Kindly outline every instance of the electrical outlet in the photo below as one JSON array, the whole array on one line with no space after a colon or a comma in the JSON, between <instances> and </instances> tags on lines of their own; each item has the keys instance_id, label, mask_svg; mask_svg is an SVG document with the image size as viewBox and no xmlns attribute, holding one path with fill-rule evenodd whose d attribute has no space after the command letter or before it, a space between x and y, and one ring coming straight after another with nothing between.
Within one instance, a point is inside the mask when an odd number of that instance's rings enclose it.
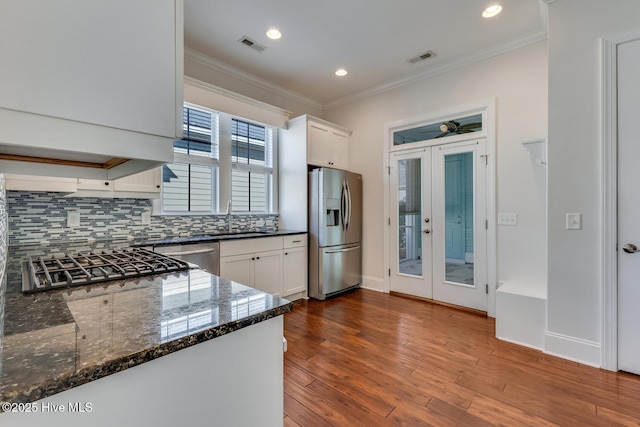
<instances>
[{"instance_id":1,"label":"electrical outlet","mask_svg":"<svg viewBox=\"0 0 640 427\"><path fill-rule=\"evenodd\" d=\"M78 212L68 212L67 215L67 227L76 227L80 226L80 213Z\"/></svg>"},{"instance_id":2,"label":"electrical outlet","mask_svg":"<svg viewBox=\"0 0 640 427\"><path fill-rule=\"evenodd\" d=\"M517 219L517 213L498 213L498 225L505 225L516 226L518 222Z\"/></svg>"},{"instance_id":3,"label":"electrical outlet","mask_svg":"<svg viewBox=\"0 0 640 427\"><path fill-rule=\"evenodd\" d=\"M567 213L566 216L566 229L571 230L580 230L581 228L581 213Z\"/></svg>"},{"instance_id":4,"label":"electrical outlet","mask_svg":"<svg viewBox=\"0 0 640 427\"><path fill-rule=\"evenodd\" d=\"M141 224L144 225L150 225L151 223L151 213L149 212L142 212L141 217Z\"/></svg>"}]
</instances>

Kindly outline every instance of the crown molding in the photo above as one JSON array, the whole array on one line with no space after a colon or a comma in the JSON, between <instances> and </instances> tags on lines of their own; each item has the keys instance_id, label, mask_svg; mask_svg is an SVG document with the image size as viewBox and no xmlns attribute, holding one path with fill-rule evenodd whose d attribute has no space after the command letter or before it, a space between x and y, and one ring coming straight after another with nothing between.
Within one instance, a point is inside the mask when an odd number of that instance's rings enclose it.
<instances>
[{"instance_id":1,"label":"crown molding","mask_svg":"<svg viewBox=\"0 0 640 427\"><path fill-rule=\"evenodd\" d=\"M546 28L486 50L459 59L446 62L435 68L397 80L376 87L350 96L337 99L324 104L261 78L235 67L229 65L189 48L185 48L185 60L190 60L275 93L313 108L325 111L391 90L405 86L493 57L548 38ZM556 0L540 0L548 4Z\"/></svg>"},{"instance_id":2,"label":"crown molding","mask_svg":"<svg viewBox=\"0 0 640 427\"><path fill-rule=\"evenodd\" d=\"M189 60L210 68L259 87L281 95L310 107L322 110L324 105L317 101L285 88L258 77L252 74L222 62L218 60L203 54L195 50L185 47L184 51L185 60Z\"/></svg>"},{"instance_id":3,"label":"crown molding","mask_svg":"<svg viewBox=\"0 0 640 427\"><path fill-rule=\"evenodd\" d=\"M225 97L237 101L253 106L258 107L264 110L284 116L288 119L294 113L292 112L278 107L237 93L188 76L184 76L184 83Z\"/></svg>"},{"instance_id":4,"label":"crown molding","mask_svg":"<svg viewBox=\"0 0 640 427\"><path fill-rule=\"evenodd\" d=\"M412 84L425 79L469 65L542 40L547 39L547 34L546 29L529 34L475 54L445 63L438 67L430 69L425 72L409 76L359 93L352 96L337 99L323 105L325 111L391 90Z\"/></svg>"}]
</instances>

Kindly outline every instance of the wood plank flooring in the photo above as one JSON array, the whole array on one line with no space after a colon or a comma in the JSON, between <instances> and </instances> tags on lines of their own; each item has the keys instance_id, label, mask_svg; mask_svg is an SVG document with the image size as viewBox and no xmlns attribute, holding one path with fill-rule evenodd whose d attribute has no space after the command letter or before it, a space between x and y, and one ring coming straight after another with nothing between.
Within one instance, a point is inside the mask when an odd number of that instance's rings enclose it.
<instances>
[{"instance_id":1,"label":"wood plank flooring","mask_svg":"<svg viewBox=\"0 0 640 427\"><path fill-rule=\"evenodd\" d=\"M396 296L362 289L328 301L302 300L295 303L293 311L285 316L285 336L288 341L288 350L285 354L284 405L284 426L290 426L527 426L640 426L640 377L624 373L613 373L546 355L540 352L495 339L495 320L454 309Z\"/></svg>"}]
</instances>

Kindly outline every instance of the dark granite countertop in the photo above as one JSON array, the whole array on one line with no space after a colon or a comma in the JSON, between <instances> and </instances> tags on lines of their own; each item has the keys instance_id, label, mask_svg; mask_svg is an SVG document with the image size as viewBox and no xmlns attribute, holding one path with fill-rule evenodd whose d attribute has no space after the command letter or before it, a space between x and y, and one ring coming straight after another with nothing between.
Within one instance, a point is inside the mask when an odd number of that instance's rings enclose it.
<instances>
[{"instance_id":1,"label":"dark granite countertop","mask_svg":"<svg viewBox=\"0 0 640 427\"><path fill-rule=\"evenodd\" d=\"M217 242L227 240L232 240L252 238L259 238L281 236L300 234L304 234L308 233L304 231L288 230L276 230L278 231L258 232L224 233L213 233L208 235L173 237L158 239L139 240L135 242L135 246L161 246L187 244L211 242Z\"/></svg>"},{"instance_id":2,"label":"dark granite countertop","mask_svg":"<svg viewBox=\"0 0 640 427\"><path fill-rule=\"evenodd\" d=\"M10 247L7 268L7 288L4 297L4 312L0 356L0 402L29 402L44 398L71 388L103 377L291 311L292 305L289 301L213 275L199 269L30 294L20 293L20 263L26 256L59 252L119 248L139 242L125 241L53 244L45 247Z\"/></svg>"}]
</instances>

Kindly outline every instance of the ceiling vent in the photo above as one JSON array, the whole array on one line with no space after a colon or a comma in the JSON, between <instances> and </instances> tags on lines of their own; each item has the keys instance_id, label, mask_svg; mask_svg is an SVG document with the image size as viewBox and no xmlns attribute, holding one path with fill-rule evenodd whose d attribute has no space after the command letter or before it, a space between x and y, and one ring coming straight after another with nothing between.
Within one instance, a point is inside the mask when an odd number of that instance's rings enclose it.
<instances>
[{"instance_id":1,"label":"ceiling vent","mask_svg":"<svg viewBox=\"0 0 640 427\"><path fill-rule=\"evenodd\" d=\"M432 51L428 51L416 57L409 59L408 58L408 62L412 64L431 58L436 56L436 54Z\"/></svg>"},{"instance_id":2,"label":"ceiling vent","mask_svg":"<svg viewBox=\"0 0 640 427\"><path fill-rule=\"evenodd\" d=\"M246 36L242 36L238 41L243 44L259 52L263 52L266 48L266 46L264 46Z\"/></svg>"}]
</instances>

